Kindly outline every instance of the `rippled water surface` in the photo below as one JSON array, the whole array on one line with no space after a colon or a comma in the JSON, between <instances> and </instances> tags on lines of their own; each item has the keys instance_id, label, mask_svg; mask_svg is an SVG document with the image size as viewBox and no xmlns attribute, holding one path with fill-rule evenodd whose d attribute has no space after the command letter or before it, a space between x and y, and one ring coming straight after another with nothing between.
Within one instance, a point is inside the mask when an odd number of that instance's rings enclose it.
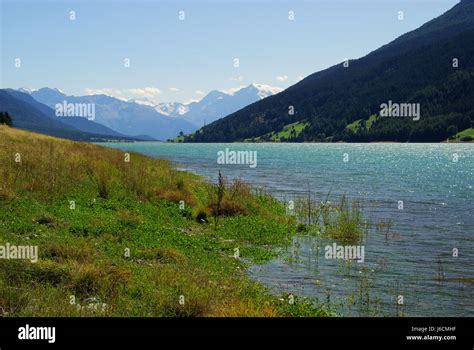
<instances>
[{"instance_id":1,"label":"rippled water surface","mask_svg":"<svg viewBox=\"0 0 474 350\"><path fill-rule=\"evenodd\" d=\"M365 262L346 265L340 260L324 259L324 247L331 241L321 241L308 237L297 237L280 258L261 266L255 266L250 270L251 275L276 292L284 291L315 298L323 302L329 302L342 315L474 316L474 144L194 144L134 143L130 144L107 144L112 147L146 154L154 157L170 159L178 168L194 172L215 181L219 169L229 178L238 177L255 186L264 187L283 200L290 200L311 190L314 197L325 200L329 192L333 199L344 193L363 202L365 216L372 222L394 222L389 236L371 230L365 242ZM217 153L226 149L257 151L257 167L251 168L247 165L217 165ZM397 306L396 298L403 295L403 305ZM459 256L453 257L453 248L458 248ZM403 210L398 210L398 201L403 201Z\"/></svg>"}]
</instances>

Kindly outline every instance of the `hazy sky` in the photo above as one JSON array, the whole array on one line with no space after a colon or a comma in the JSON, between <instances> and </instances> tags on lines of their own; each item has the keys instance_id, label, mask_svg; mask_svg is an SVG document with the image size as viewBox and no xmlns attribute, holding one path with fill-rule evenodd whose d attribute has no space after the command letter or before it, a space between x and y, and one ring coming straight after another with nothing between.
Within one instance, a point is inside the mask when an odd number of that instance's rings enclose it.
<instances>
[{"instance_id":1,"label":"hazy sky","mask_svg":"<svg viewBox=\"0 0 474 350\"><path fill-rule=\"evenodd\" d=\"M56 87L68 94L81 95L101 92L125 98L149 98L157 102L174 101L185 102L198 99L213 89L226 90L254 82L285 88L293 84L303 77L349 58L358 58L405 33L440 15L456 4L458 0L377 0L249 1L118 1L114 0L92 1L31 0L27 1L1 0L1 65L0 86L16 88ZM289 20L289 11L294 11L294 20ZM21 67L15 67L17 57L21 60ZM403 11L404 19L398 20L399 11ZM180 11L184 11L185 19L180 21ZM75 20L70 19L71 11L75 11ZM126 59L130 59L130 67L125 67ZM236 57L239 61L239 67L234 67Z\"/></svg>"}]
</instances>

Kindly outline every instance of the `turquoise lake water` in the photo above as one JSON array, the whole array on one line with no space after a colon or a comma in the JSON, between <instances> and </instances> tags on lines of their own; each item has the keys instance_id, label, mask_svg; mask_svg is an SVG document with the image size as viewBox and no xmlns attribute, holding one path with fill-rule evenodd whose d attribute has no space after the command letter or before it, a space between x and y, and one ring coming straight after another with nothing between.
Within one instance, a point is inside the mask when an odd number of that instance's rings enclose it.
<instances>
[{"instance_id":1,"label":"turquoise lake water","mask_svg":"<svg viewBox=\"0 0 474 350\"><path fill-rule=\"evenodd\" d=\"M237 177L254 186L263 187L282 200L288 201L305 194L311 188L312 196L324 201L329 192L333 200L344 194L363 203L365 217L374 222L393 222L389 236L371 229L365 241L365 261L361 263L352 262L349 269L341 260L324 259L324 246L334 242L317 240L310 237L297 237L292 246L286 248L281 257L261 266L254 266L248 271L251 275L276 293L291 293L328 303L338 314L349 316L474 316L474 144L233 144L107 143L111 147L171 160L180 169L190 171L216 181L218 169L228 178ZM218 152L227 149L237 151L256 151L258 165L252 169L248 164L218 164ZM403 201L403 210L398 209L398 201ZM453 248L458 249L458 257L453 256ZM403 296L403 304L399 305L399 296Z\"/></svg>"}]
</instances>

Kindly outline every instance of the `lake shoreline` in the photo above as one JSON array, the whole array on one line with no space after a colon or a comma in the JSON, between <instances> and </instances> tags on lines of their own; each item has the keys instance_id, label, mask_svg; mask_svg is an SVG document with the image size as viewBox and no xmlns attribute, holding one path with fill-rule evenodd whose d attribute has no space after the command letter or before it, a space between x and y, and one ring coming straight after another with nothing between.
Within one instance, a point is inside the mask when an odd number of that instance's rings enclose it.
<instances>
[{"instance_id":1,"label":"lake shoreline","mask_svg":"<svg viewBox=\"0 0 474 350\"><path fill-rule=\"evenodd\" d=\"M461 291L468 289L469 263L473 258L473 243L466 234L474 229L473 206L474 150L470 144L458 143L450 145L440 143L424 144L350 144L270 143L262 144L234 143L221 144L155 143L129 145L117 144L108 146L137 151L156 158L167 158L182 171L190 171L216 183L218 171L230 179L239 179L278 198L286 203L297 198L306 198L309 192L313 200L337 202L341 195L347 194L349 200L359 200L364 208L364 216L374 224L380 223L380 229L373 228L366 246L366 269L378 271L367 274L366 278L373 281L373 298L381 300L381 305L391 312L393 296L397 291L392 285L398 281L404 294L414 305L404 311L411 316L445 313L451 315L474 314L468 305L469 294ZM282 290L279 286L289 284L293 287L283 290L296 294L303 289L307 297L325 298L324 285L333 290L333 295L352 295L358 287L352 283L338 283L338 265L319 257L321 270L315 270L311 262L319 259L310 252L309 247L302 247L299 256L306 257L292 262L277 258L259 267L264 271L257 279L275 290ZM250 150L258 153L258 166L252 169L245 165L218 165L217 154L227 147L236 150ZM460 281L455 287L437 283L440 260L447 280ZM463 245L464 254L454 259L448 256L454 247ZM436 296L440 308L431 311L426 305L432 296ZM360 281L360 278L344 277L351 281ZM319 280L321 284L316 286L311 280ZM413 257L423 257L420 261ZM410 276L420 276L416 280Z\"/></svg>"}]
</instances>

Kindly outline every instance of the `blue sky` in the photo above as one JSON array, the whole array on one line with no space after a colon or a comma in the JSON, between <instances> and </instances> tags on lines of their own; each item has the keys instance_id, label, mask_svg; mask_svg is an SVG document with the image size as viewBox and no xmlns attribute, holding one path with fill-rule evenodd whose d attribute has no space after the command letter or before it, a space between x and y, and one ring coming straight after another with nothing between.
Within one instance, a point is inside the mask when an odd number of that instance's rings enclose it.
<instances>
[{"instance_id":1,"label":"blue sky","mask_svg":"<svg viewBox=\"0 0 474 350\"><path fill-rule=\"evenodd\" d=\"M16 88L56 87L68 94L80 95L104 92L122 98L149 98L156 102L186 102L199 99L213 89L227 90L255 82L285 88L295 83L303 77L349 58L358 58L403 34L442 14L456 4L458 0L378 0L246 1L121 1L112 0L94 1L23 1L1 0L1 65L0 86ZM15 68L15 58L21 58L21 68ZM179 11L185 11L185 20L179 20ZM75 11L76 20L70 20L70 11ZM294 20L289 21L289 11L294 11ZM404 19L398 20L398 11L403 11ZM130 67L123 66L126 58L130 59ZM239 58L239 67L234 67L235 58Z\"/></svg>"}]
</instances>

